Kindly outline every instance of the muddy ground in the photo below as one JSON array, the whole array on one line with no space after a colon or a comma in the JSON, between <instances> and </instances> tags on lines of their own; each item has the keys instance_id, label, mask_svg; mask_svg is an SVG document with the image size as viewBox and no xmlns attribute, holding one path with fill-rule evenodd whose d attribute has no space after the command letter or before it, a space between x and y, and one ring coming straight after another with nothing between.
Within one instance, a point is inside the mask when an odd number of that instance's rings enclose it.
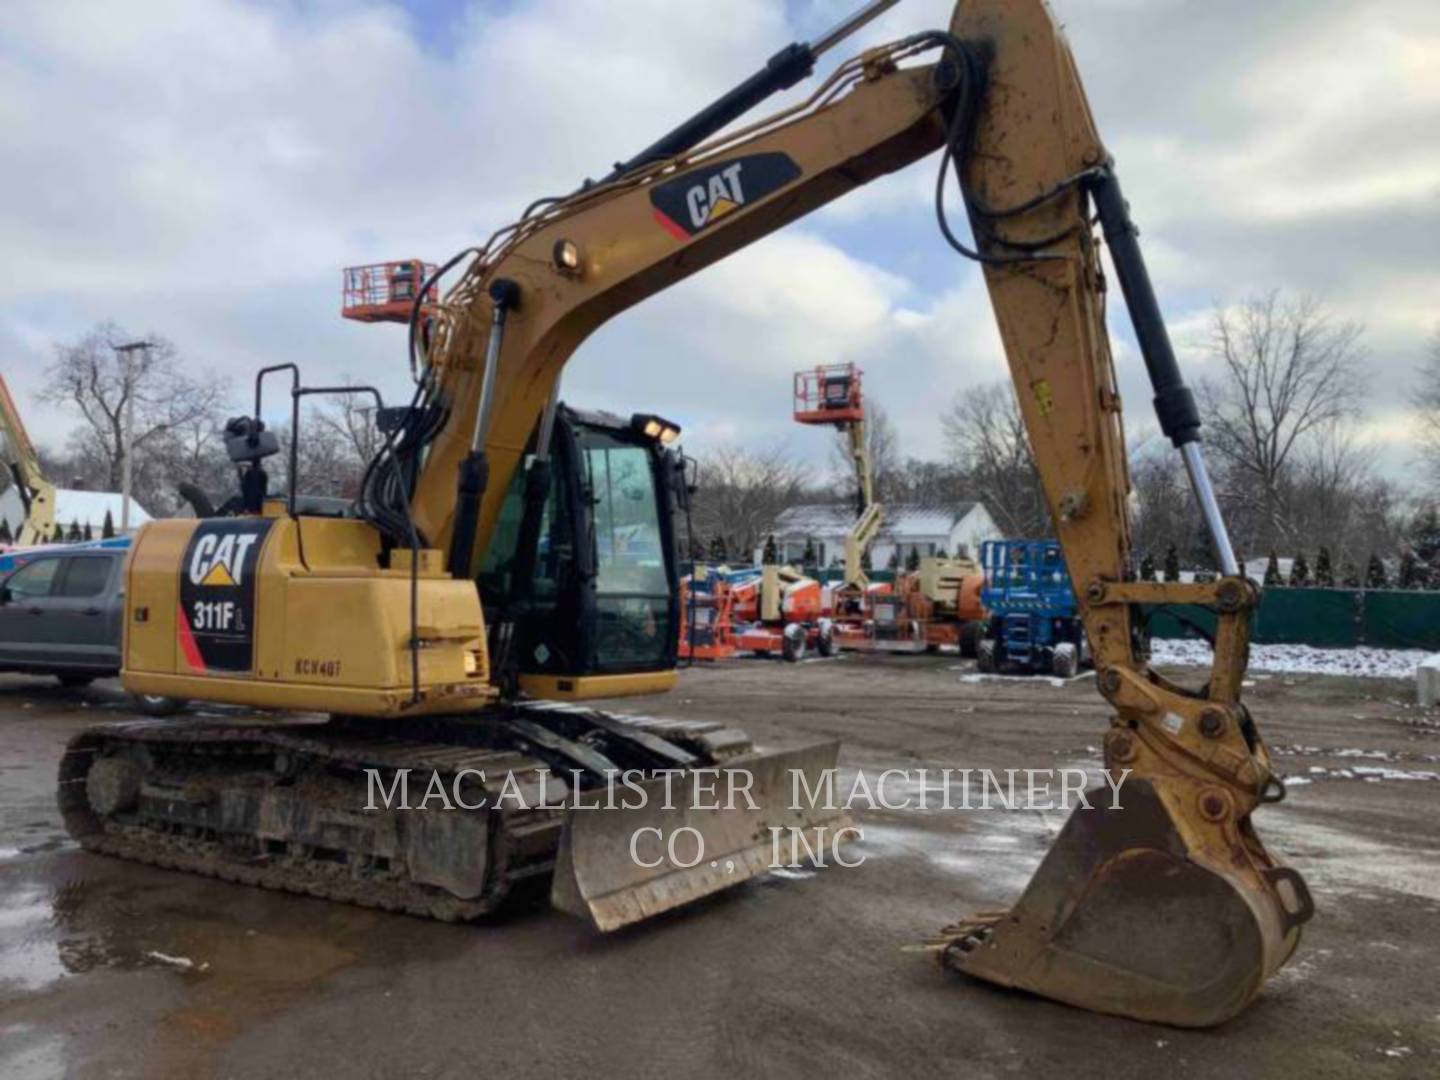
<instances>
[{"instance_id":1,"label":"muddy ground","mask_svg":"<svg viewBox=\"0 0 1440 1080\"><path fill-rule=\"evenodd\" d=\"M1320 909L1297 956L1247 1012L1218 1031L1179 1031L1093 1015L943 973L925 956L902 951L959 915L1012 901L1064 819L1061 813L861 811L863 866L768 877L641 927L602 938L572 919L543 909L480 928L449 926L228 885L82 854L66 838L53 802L53 775L64 741L87 723L129 715L114 683L69 693L44 680L0 676L0 1077L279 1077L782 1076L1147 1077L1427 1077L1440 1071L1440 718L1407 705L1414 691L1399 681L1261 675L1249 693L1258 718L1287 772L1309 780L1257 819L1266 842L1307 875ZM769 747L840 738L848 769L1096 766L1106 712L1091 682L968 682L954 657L902 657L785 664L755 660L685 673L675 695L625 708L737 722Z\"/></svg>"}]
</instances>

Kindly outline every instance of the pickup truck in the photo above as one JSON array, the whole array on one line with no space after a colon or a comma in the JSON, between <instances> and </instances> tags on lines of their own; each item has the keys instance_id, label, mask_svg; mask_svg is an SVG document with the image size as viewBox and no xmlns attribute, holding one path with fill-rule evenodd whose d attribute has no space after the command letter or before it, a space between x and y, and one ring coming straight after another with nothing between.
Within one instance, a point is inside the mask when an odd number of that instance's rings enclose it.
<instances>
[{"instance_id":1,"label":"pickup truck","mask_svg":"<svg viewBox=\"0 0 1440 1080\"><path fill-rule=\"evenodd\" d=\"M64 686L82 686L98 678L114 677L120 671L124 581L123 566L128 541L111 541L100 544L13 549L0 556L0 671L57 676Z\"/></svg>"}]
</instances>

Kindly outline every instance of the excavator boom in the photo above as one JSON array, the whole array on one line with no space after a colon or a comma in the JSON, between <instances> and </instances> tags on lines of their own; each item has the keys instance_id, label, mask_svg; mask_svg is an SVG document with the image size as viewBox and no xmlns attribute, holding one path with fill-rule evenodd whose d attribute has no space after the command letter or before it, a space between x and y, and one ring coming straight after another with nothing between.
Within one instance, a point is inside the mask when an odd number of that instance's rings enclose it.
<instances>
[{"instance_id":1,"label":"excavator boom","mask_svg":"<svg viewBox=\"0 0 1440 1080\"><path fill-rule=\"evenodd\" d=\"M1175 363L1111 160L1099 136L1069 46L1044 0L964 0L946 32L919 34L840 66L807 101L759 124L618 176L527 218L484 249L446 300L431 363L454 415L420 481L413 508L428 534L460 546L463 565L494 527L502 484L484 491L469 527L452 480L470 453L502 477L512 473L567 358L597 326L630 306L871 179L943 147L977 240L970 251L940 218L950 243L982 264L1033 450L1079 600L1102 691L1116 710L1105 744L1107 769L1126 777L1136 809L1076 816L1009 917L960 923L945 937L945 962L958 970L1092 1008L1181 1025L1216 1024L1244 1006L1293 950L1312 906L1302 878L1270 857L1251 827L1251 812L1284 793L1255 724L1238 698L1256 589L1239 574L1198 448L1199 415ZM1090 214L1097 216L1151 376L1159 424L1183 456L1225 576L1212 584L1152 584L1133 581L1121 409L1104 317L1107 283ZM1209 604L1219 618L1214 675L1199 694L1167 684L1146 665L1134 614L1142 604Z\"/></svg>"}]
</instances>

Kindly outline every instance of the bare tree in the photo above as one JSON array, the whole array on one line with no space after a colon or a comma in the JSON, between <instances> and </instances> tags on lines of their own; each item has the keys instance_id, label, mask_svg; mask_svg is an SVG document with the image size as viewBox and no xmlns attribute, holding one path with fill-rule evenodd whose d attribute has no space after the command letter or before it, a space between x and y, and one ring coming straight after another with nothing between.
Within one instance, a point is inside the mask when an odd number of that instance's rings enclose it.
<instances>
[{"instance_id":1,"label":"bare tree","mask_svg":"<svg viewBox=\"0 0 1440 1080\"><path fill-rule=\"evenodd\" d=\"M1132 446L1129 453L1133 498L1133 547L1140 559L1149 556L1157 565L1171 545L1178 551L1189 549L1201 520L1178 456L1165 440L1145 439Z\"/></svg>"},{"instance_id":2,"label":"bare tree","mask_svg":"<svg viewBox=\"0 0 1440 1080\"><path fill-rule=\"evenodd\" d=\"M362 467L370 462L378 452L385 438L377 425L376 408L373 398L364 394L337 395L316 409L312 421L314 425L333 433L343 441L350 457ZM346 385L351 385L347 378Z\"/></svg>"},{"instance_id":3,"label":"bare tree","mask_svg":"<svg viewBox=\"0 0 1440 1080\"><path fill-rule=\"evenodd\" d=\"M925 460L908 456L891 479L889 499L890 505L906 505L927 508L952 508L957 504L975 498L966 473L952 462Z\"/></svg>"},{"instance_id":4,"label":"bare tree","mask_svg":"<svg viewBox=\"0 0 1440 1080\"><path fill-rule=\"evenodd\" d=\"M1000 381L962 392L940 420L950 455L967 480L971 498L982 501L1004 533L1012 537L1034 537L1050 535L1052 525L1023 421L1010 383Z\"/></svg>"},{"instance_id":5,"label":"bare tree","mask_svg":"<svg viewBox=\"0 0 1440 1080\"><path fill-rule=\"evenodd\" d=\"M1313 297L1287 301L1276 291L1229 309L1219 307L1213 315L1209 350L1222 366L1222 374L1199 384L1199 396L1206 426L1206 440L1219 458L1228 500L1250 524L1242 545L1252 551L1295 542L1298 537L1294 501L1289 497L1300 462L1357 416L1364 389L1360 374L1362 327L1353 323L1337 323Z\"/></svg>"},{"instance_id":6,"label":"bare tree","mask_svg":"<svg viewBox=\"0 0 1440 1080\"><path fill-rule=\"evenodd\" d=\"M193 377L182 369L178 352L172 343L152 335L153 348L132 353L133 366L127 374L127 363L114 351L114 346L134 338L111 321L100 324L74 343L57 344L40 400L76 409L85 423L72 436L72 462L93 475L97 487L119 491L127 448L126 419L133 396L134 429L130 443L135 454L134 487L141 493L160 481L151 451L180 428L202 422L218 429L222 407L228 396L228 384L213 376Z\"/></svg>"},{"instance_id":7,"label":"bare tree","mask_svg":"<svg viewBox=\"0 0 1440 1080\"><path fill-rule=\"evenodd\" d=\"M1418 383L1412 394L1412 401L1420 427L1420 455L1432 491L1440 490L1440 329L1437 329L1429 342L1425 356L1420 365Z\"/></svg>"},{"instance_id":8,"label":"bare tree","mask_svg":"<svg viewBox=\"0 0 1440 1080\"><path fill-rule=\"evenodd\" d=\"M809 478L808 469L789 458L780 448L754 453L732 447L721 449L700 459L697 472L698 484L692 515L696 539L707 545L719 537L732 558L745 555L761 545L774 529L778 518L785 509L805 500Z\"/></svg>"}]
</instances>

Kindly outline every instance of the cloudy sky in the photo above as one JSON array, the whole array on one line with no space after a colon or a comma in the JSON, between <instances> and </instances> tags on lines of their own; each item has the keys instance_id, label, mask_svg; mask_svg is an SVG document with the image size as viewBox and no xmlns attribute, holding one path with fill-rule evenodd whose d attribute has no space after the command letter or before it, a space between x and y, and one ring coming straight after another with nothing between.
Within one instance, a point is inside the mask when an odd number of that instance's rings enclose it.
<instances>
[{"instance_id":1,"label":"cloudy sky","mask_svg":"<svg viewBox=\"0 0 1440 1080\"><path fill-rule=\"evenodd\" d=\"M174 339L193 366L245 384L260 364L297 360L314 383L351 375L401 398L408 384L400 327L351 324L338 317L341 266L398 257L444 258L510 220L529 201L597 176L746 75L786 42L816 36L857 0L343 0L6 0L0 35L0 360L40 443L62 446L70 419L33 401L53 345L106 318ZM1406 391L1440 316L1440 3L1424 0L1057 0L1105 139L1118 161L1169 321L1196 377L1205 372L1197 344L1210 308L1274 288L1312 293L1368 329L1371 434L1390 473L1408 469ZM944 248L929 208L934 158L856 194L635 309L594 336L566 371L566 399L578 404L666 413L685 425L693 450L724 443L777 444L824 463L829 442L789 420L790 372L819 362L858 361L911 455L940 452L939 409L967 386L1001 377L1004 364L977 270ZM949 22L944 0L906 0L847 49ZM1117 355L1133 425L1148 419L1148 397L1126 326L1116 324Z\"/></svg>"}]
</instances>

